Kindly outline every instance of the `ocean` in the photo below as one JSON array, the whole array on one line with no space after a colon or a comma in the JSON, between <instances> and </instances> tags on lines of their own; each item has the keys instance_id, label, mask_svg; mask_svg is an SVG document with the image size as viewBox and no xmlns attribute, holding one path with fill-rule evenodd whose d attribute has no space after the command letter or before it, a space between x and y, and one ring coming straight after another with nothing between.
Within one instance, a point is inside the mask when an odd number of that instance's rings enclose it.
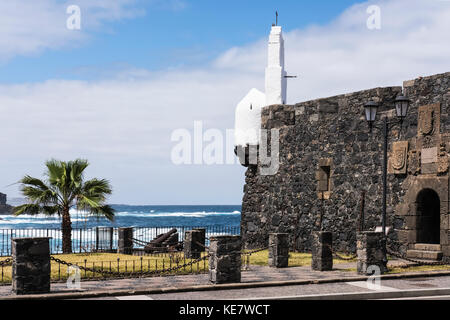
<instances>
[{"instance_id":1,"label":"ocean","mask_svg":"<svg viewBox=\"0 0 450 320\"><path fill-rule=\"evenodd\" d=\"M227 226L238 227L240 223L241 205L175 205L159 206L111 205L116 211L115 221L111 222L104 218L100 218L89 216L75 210L71 210L72 228L78 228L111 227L148 227L193 226ZM49 217L42 215L33 216L27 215L16 216L10 215L2 215L0 218L0 229L47 229L60 228L61 224L61 219L56 216Z\"/></svg>"},{"instance_id":2,"label":"ocean","mask_svg":"<svg viewBox=\"0 0 450 320\"><path fill-rule=\"evenodd\" d=\"M211 236L221 234L239 234L240 228L241 206L223 205L157 206L111 205L116 211L115 221L111 222L104 218L92 217L76 210L71 210L72 232L72 247L74 252L80 252L117 247L118 235L116 227L133 227L133 237L145 242L149 242L159 234L167 232L173 227L177 228L180 242L184 237L184 232L195 227L206 227L206 236ZM14 216L10 215L0 215L0 256L9 256L11 252L11 237L50 237L50 247L51 253L62 253L62 246L61 219L57 216L50 217L42 215L33 216L29 215ZM142 244L136 243L135 247L142 247ZM95 227L108 227L98 229ZM111 234L109 230L115 230Z\"/></svg>"}]
</instances>

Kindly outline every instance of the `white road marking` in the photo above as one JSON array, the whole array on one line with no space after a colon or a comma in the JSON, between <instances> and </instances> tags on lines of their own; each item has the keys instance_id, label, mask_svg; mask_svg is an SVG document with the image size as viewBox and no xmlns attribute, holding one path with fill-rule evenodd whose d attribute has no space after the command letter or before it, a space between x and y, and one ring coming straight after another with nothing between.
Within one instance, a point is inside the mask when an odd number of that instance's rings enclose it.
<instances>
[{"instance_id":1,"label":"white road marking","mask_svg":"<svg viewBox=\"0 0 450 320\"><path fill-rule=\"evenodd\" d=\"M371 286L368 286L368 283L365 281L357 281L353 282L346 282L346 284L362 288L375 291L383 291L387 292L394 291L398 291L401 289L379 285L372 284Z\"/></svg>"},{"instance_id":2,"label":"white road marking","mask_svg":"<svg viewBox=\"0 0 450 320\"><path fill-rule=\"evenodd\" d=\"M145 295L135 295L133 296L120 296L114 297L118 300L154 300L150 297Z\"/></svg>"}]
</instances>

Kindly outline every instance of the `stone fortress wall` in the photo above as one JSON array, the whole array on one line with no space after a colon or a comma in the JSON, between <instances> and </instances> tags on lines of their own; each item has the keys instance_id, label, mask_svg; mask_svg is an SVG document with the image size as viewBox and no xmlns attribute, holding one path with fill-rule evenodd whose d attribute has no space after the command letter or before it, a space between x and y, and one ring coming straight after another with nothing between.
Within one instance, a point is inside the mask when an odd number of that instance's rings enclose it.
<instances>
[{"instance_id":1,"label":"stone fortress wall","mask_svg":"<svg viewBox=\"0 0 450 320\"><path fill-rule=\"evenodd\" d=\"M365 217L366 231L381 225L382 199L382 159L383 137L381 131L375 129L370 134L364 114L364 104L373 99L381 104L377 119L380 126L382 116L395 117L394 99L402 92L402 86L378 88L290 105L272 105L262 109L262 129L280 129L280 165L277 175L260 175L261 165L248 167L246 174L242 211L241 230L244 245L250 249L267 246L269 236L271 232L289 233L292 248L307 251L311 250L311 232L315 230L320 209L324 212L323 222L324 230L333 232L334 249L342 251L356 252L356 230L361 192L366 190L365 207ZM403 130L390 131L389 149L387 211L387 226L391 228L389 235L389 247L403 253L412 248L415 243L437 241L425 238L427 233L440 233L437 237L445 256L450 256L448 202L449 194L448 171L448 155L450 151L450 72L403 82L404 92L411 101L408 115L403 124ZM423 209L433 202L433 194L438 204L440 222L438 226L430 222Z\"/></svg>"},{"instance_id":2,"label":"stone fortress wall","mask_svg":"<svg viewBox=\"0 0 450 320\"><path fill-rule=\"evenodd\" d=\"M0 214L9 214L12 212L12 208L10 205L6 204L7 202L7 195L2 193L0 193Z\"/></svg>"}]
</instances>

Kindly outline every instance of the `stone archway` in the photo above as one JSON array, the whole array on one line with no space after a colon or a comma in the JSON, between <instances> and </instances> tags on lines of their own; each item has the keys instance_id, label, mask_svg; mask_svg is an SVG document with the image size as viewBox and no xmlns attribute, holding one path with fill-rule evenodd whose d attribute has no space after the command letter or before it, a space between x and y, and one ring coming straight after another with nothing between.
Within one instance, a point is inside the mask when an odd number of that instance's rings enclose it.
<instances>
[{"instance_id":1,"label":"stone archway","mask_svg":"<svg viewBox=\"0 0 450 320\"><path fill-rule=\"evenodd\" d=\"M417 195L416 201L417 231L417 236L416 243L436 244L440 244L440 199L438 193L432 189L426 188L420 191Z\"/></svg>"}]
</instances>

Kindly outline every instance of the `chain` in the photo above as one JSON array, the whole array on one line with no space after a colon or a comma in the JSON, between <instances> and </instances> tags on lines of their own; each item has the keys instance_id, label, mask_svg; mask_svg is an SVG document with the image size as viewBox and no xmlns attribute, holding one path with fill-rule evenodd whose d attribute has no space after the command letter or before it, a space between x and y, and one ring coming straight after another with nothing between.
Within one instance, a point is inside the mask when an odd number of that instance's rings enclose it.
<instances>
[{"instance_id":1,"label":"chain","mask_svg":"<svg viewBox=\"0 0 450 320\"><path fill-rule=\"evenodd\" d=\"M74 266L82 270L87 272L98 273L105 275L110 275L121 277L128 277L135 274L142 275L158 275L164 273L175 271L182 269L204 260L208 259L210 256L209 254L205 256L194 260L193 260L188 263L181 265L165 269L160 270L133 272L129 272L111 271L100 269L90 268L82 266L77 265L51 256L50 259L58 263L65 265L69 267Z\"/></svg>"},{"instance_id":2,"label":"chain","mask_svg":"<svg viewBox=\"0 0 450 320\"><path fill-rule=\"evenodd\" d=\"M354 260L357 256L356 254L353 255L347 258L340 255L336 252L333 252L333 251L332 247L328 244L323 244L328 247L332 253L333 257L341 260L348 261Z\"/></svg>"},{"instance_id":3,"label":"chain","mask_svg":"<svg viewBox=\"0 0 450 320\"><path fill-rule=\"evenodd\" d=\"M0 261L0 267L2 267L12 265L12 258L8 258L2 261Z\"/></svg>"},{"instance_id":4,"label":"chain","mask_svg":"<svg viewBox=\"0 0 450 320\"><path fill-rule=\"evenodd\" d=\"M444 265L448 265L450 264L445 262L439 261L430 261L430 262L413 259L405 257L392 251L388 249L388 254L400 259L411 262L415 263L416 265L435 266Z\"/></svg>"},{"instance_id":5,"label":"chain","mask_svg":"<svg viewBox=\"0 0 450 320\"><path fill-rule=\"evenodd\" d=\"M246 251L241 251L241 254L244 255L250 256L252 254L260 252L268 249L270 247L263 247L265 248L255 249L250 251L244 252Z\"/></svg>"}]
</instances>

